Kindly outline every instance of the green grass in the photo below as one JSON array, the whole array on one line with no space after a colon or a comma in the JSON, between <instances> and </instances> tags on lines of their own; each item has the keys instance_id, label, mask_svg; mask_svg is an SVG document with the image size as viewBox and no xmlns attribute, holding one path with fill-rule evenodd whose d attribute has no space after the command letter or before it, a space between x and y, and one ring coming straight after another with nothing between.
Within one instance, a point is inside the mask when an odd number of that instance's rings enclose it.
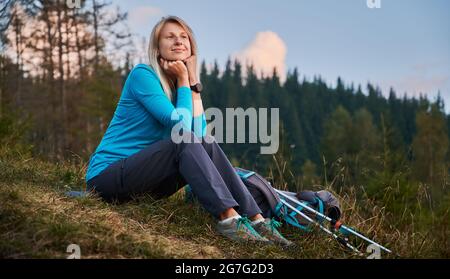
<instances>
[{"instance_id":1,"label":"green grass","mask_svg":"<svg viewBox=\"0 0 450 279\"><path fill-rule=\"evenodd\" d=\"M155 201L149 196L140 197L130 202L121 204L109 204L96 197L70 198L64 195L65 190L82 190L85 166L73 164L52 164L34 159L3 156L0 163L0 258L64 258L68 256L65 248L72 243L80 245L82 258L357 258L339 245L335 240L321 232L305 233L285 225L280 229L286 237L296 243L298 247L286 250L274 245L254 245L235 243L218 235L214 228L216 221L197 204L188 204L184 202L184 192L180 191L168 199ZM449 238L448 222L445 217L449 210L430 220L423 216L394 216L370 199L356 200L356 194L351 191L337 193L343 205L343 221L359 229L370 237L392 249L397 255L382 254L383 257L430 258L437 257L449 257ZM418 226L424 223L421 218L428 220L427 226Z\"/></svg>"}]
</instances>

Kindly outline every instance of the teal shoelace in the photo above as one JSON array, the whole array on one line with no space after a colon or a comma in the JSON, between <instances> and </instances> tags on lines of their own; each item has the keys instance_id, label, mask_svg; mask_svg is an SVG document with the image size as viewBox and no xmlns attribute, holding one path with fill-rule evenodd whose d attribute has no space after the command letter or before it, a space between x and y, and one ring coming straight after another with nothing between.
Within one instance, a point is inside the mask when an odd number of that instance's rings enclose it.
<instances>
[{"instance_id":1,"label":"teal shoelace","mask_svg":"<svg viewBox=\"0 0 450 279\"><path fill-rule=\"evenodd\" d=\"M273 217L270 222L270 227L272 232L274 232L274 231L278 233L278 230L277 229L281 226L281 222L276 221Z\"/></svg>"},{"instance_id":2,"label":"teal shoelace","mask_svg":"<svg viewBox=\"0 0 450 279\"><path fill-rule=\"evenodd\" d=\"M237 230L239 230L240 226L243 225L255 236L259 236L259 235L256 231L251 225L251 221L248 217L244 216L240 218L239 218L237 222Z\"/></svg>"}]
</instances>

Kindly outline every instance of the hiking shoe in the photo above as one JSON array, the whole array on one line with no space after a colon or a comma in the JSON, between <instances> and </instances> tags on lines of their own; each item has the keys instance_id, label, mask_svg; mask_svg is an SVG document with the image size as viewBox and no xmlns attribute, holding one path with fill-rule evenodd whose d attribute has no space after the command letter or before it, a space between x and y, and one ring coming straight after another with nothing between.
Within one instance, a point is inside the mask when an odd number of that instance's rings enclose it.
<instances>
[{"instance_id":1,"label":"hiking shoe","mask_svg":"<svg viewBox=\"0 0 450 279\"><path fill-rule=\"evenodd\" d=\"M259 241L267 243L271 242L267 238L263 237L257 232L255 230L251 225L251 221L246 217L241 217L233 219L228 223L224 224L219 222L216 228L219 233L233 240L240 241Z\"/></svg>"},{"instance_id":2,"label":"hiking shoe","mask_svg":"<svg viewBox=\"0 0 450 279\"><path fill-rule=\"evenodd\" d=\"M286 247L291 246L293 246L294 243L290 241L283 237L279 231L278 232L277 227L281 226L281 223L273 219L266 218L265 220L258 223L253 226L254 229L262 236L274 243L279 244Z\"/></svg>"}]
</instances>

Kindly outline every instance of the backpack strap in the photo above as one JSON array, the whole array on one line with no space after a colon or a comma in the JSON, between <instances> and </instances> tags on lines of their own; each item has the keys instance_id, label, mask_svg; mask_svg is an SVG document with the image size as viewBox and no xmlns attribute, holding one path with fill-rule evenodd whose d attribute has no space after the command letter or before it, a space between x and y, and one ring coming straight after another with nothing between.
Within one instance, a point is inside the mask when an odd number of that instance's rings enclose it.
<instances>
[{"instance_id":1,"label":"backpack strap","mask_svg":"<svg viewBox=\"0 0 450 279\"><path fill-rule=\"evenodd\" d=\"M270 214L274 214L279 217L283 210L283 207L279 207L280 202L280 198L271 185L270 182L256 172L244 169L238 167L234 167L236 172L242 180L247 187L247 188L252 189L259 192L264 198L266 202L268 209L270 209Z\"/></svg>"},{"instance_id":2,"label":"backpack strap","mask_svg":"<svg viewBox=\"0 0 450 279\"><path fill-rule=\"evenodd\" d=\"M307 232L310 232L312 229L308 226L301 225L295 217L296 214L298 214L294 211L293 211L289 214L282 214L280 217L287 223L295 227L297 227ZM284 207L284 212L288 212L288 208L286 205L282 205L283 209ZM299 210L303 209L304 208L300 206L296 208Z\"/></svg>"},{"instance_id":3,"label":"backpack strap","mask_svg":"<svg viewBox=\"0 0 450 279\"><path fill-rule=\"evenodd\" d=\"M315 198L318 204L318 211L322 214L324 214L324 202L319 198L317 197ZM318 222L321 223L324 221L324 218L320 217L321 216L316 216Z\"/></svg>"},{"instance_id":4,"label":"backpack strap","mask_svg":"<svg viewBox=\"0 0 450 279\"><path fill-rule=\"evenodd\" d=\"M241 178L242 179L246 179L252 175L256 173L252 171L244 172L243 169L235 168L236 172Z\"/></svg>"},{"instance_id":5,"label":"backpack strap","mask_svg":"<svg viewBox=\"0 0 450 279\"><path fill-rule=\"evenodd\" d=\"M281 201L276 205L274 212L275 214L275 216L282 218L282 217L284 213L282 212L287 212L286 209L286 208Z\"/></svg>"}]
</instances>

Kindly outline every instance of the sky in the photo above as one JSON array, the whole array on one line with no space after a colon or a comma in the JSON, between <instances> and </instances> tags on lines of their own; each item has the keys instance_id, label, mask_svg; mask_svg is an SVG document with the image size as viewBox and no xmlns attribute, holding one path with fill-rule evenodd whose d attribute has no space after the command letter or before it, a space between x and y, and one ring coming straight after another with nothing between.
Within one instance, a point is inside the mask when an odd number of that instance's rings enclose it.
<instances>
[{"instance_id":1,"label":"sky","mask_svg":"<svg viewBox=\"0 0 450 279\"><path fill-rule=\"evenodd\" d=\"M252 61L259 73L268 74L276 67L283 82L287 72L297 68L301 78L311 79L318 74L331 86L335 86L337 77L341 77L346 85L361 84L364 91L368 81L382 88L383 95L387 96L391 86L400 97L406 92L408 96L417 96L421 93L426 93L430 100L434 100L439 91L446 104L446 112L450 111L450 1L446 0L285 0L274 1L262 0L229 0L225 1L213 0L178 1L162 0L112 0L113 4L120 7L121 11L127 11L130 31L138 37L148 38L153 26L165 15L175 15L184 19L192 28L198 43L200 61L205 60L209 66L216 60L222 69L228 58L237 59L244 63Z\"/></svg>"}]
</instances>

